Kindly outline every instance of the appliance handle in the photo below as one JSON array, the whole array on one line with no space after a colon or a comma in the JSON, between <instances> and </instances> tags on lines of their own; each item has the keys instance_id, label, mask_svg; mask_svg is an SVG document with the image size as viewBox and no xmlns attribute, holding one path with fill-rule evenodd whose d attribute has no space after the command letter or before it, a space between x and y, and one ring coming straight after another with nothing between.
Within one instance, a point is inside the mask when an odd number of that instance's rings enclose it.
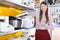
<instances>
[{"instance_id":1,"label":"appliance handle","mask_svg":"<svg viewBox=\"0 0 60 40\"><path fill-rule=\"evenodd\" d=\"M21 28L23 28L23 19L22 21Z\"/></svg>"},{"instance_id":2,"label":"appliance handle","mask_svg":"<svg viewBox=\"0 0 60 40\"><path fill-rule=\"evenodd\" d=\"M0 19L0 22L4 22L4 19Z\"/></svg>"}]
</instances>

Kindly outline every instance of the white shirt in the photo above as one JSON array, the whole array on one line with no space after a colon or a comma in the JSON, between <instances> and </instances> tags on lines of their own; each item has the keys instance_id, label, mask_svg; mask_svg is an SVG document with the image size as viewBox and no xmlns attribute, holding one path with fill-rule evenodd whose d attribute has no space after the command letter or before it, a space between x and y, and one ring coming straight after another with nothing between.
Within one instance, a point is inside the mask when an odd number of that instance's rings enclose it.
<instances>
[{"instance_id":1,"label":"white shirt","mask_svg":"<svg viewBox=\"0 0 60 40\"><path fill-rule=\"evenodd\" d=\"M43 13L43 16L41 21L40 23L38 19L38 22L36 26L36 29L44 30L49 29L53 29L54 28L53 24L53 20L52 17L49 16L49 21L46 25L46 20L45 13ZM41 26L40 24L44 24L46 26Z\"/></svg>"}]
</instances>

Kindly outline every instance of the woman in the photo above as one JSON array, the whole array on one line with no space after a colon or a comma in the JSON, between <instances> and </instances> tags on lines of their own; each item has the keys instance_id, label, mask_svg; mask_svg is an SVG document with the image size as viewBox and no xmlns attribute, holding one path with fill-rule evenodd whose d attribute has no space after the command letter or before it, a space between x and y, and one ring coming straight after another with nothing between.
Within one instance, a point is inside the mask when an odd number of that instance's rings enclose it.
<instances>
[{"instance_id":1,"label":"woman","mask_svg":"<svg viewBox=\"0 0 60 40\"><path fill-rule=\"evenodd\" d=\"M40 13L38 23L36 28L35 39L36 40L51 40L48 30L49 29L51 29L52 31L53 27L53 22L51 16L48 15L48 6L46 2L42 2L40 5Z\"/></svg>"}]
</instances>

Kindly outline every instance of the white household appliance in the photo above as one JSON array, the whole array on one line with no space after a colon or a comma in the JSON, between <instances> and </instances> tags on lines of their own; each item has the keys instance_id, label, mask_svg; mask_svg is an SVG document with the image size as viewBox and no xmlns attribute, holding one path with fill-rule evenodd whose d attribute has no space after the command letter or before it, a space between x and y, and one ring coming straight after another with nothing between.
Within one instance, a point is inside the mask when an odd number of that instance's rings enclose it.
<instances>
[{"instance_id":1,"label":"white household appliance","mask_svg":"<svg viewBox=\"0 0 60 40\"><path fill-rule=\"evenodd\" d=\"M21 20L23 20L23 27L26 28L30 28L34 27L34 18L31 16L25 16L25 18Z\"/></svg>"},{"instance_id":2,"label":"white household appliance","mask_svg":"<svg viewBox=\"0 0 60 40\"><path fill-rule=\"evenodd\" d=\"M34 27L35 24L35 20L34 17L32 17L31 15L30 16L28 12L25 12L25 13L21 13L24 14L24 15L20 15L20 16L18 15L17 18L19 19L19 18L22 19L22 28L31 28ZM25 15L26 14L26 15Z\"/></svg>"},{"instance_id":3,"label":"white household appliance","mask_svg":"<svg viewBox=\"0 0 60 40\"><path fill-rule=\"evenodd\" d=\"M28 7L33 8L34 8L34 0L22 0L22 4Z\"/></svg>"},{"instance_id":4,"label":"white household appliance","mask_svg":"<svg viewBox=\"0 0 60 40\"><path fill-rule=\"evenodd\" d=\"M14 26L13 28L10 24L9 26L9 17L7 16L0 16L0 32L7 32L14 31Z\"/></svg>"}]
</instances>

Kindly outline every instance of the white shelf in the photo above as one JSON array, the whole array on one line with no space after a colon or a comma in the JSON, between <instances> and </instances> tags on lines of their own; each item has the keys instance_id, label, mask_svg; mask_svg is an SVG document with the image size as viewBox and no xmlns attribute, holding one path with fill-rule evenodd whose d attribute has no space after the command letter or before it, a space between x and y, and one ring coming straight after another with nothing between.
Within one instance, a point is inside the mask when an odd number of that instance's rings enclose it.
<instances>
[{"instance_id":1,"label":"white shelf","mask_svg":"<svg viewBox=\"0 0 60 40\"><path fill-rule=\"evenodd\" d=\"M9 7L13 7L17 9L28 10L33 10L35 9L22 4L19 5L11 2L5 1L1 1L3 2L0 2L1 5Z\"/></svg>"}]
</instances>

